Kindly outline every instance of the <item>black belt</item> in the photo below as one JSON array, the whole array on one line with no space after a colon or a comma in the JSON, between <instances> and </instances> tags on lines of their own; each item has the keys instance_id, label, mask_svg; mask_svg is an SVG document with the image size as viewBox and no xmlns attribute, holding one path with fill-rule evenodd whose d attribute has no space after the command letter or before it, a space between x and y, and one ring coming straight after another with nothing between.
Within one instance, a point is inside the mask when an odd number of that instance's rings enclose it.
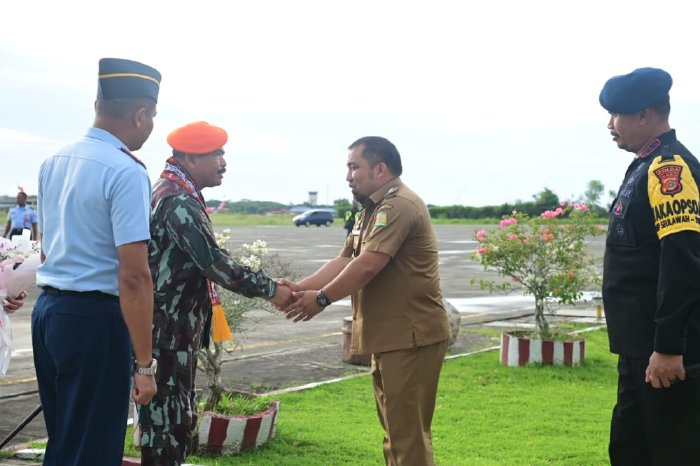
<instances>
[{"instance_id":1,"label":"black belt","mask_svg":"<svg viewBox=\"0 0 700 466\"><path fill-rule=\"evenodd\" d=\"M119 301L119 297L117 296L106 293L99 291L84 291L62 290L56 288L51 286L42 286L44 292L49 295L60 296L75 296L92 298L96 298L109 299L115 301Z\"/></svg>"}]
</instances>

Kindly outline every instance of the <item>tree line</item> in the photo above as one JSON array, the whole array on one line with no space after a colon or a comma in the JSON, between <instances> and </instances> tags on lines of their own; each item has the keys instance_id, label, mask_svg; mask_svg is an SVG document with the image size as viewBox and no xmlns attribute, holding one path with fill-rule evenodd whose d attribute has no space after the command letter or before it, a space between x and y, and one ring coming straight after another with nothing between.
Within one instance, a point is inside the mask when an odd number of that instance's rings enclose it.
<instances>
[{"instance_id":1,"label":"tree line","mask_svg":"<svg viewBox=\"0 0 700 466\"><path fill-rule=\"evenodd\" d=\"M553 209L560 205L561 198L549 188L545 187L542 191L532 196L532 200L524 201L519 201L490 206L476 206L458 205L444 206L428 205L431 218L454 219L492 219L511 214L513 210L533 216L537 216L547 210ZM256 201L244 199L236 202L225 202L228 211L233 213L262 214L277 212L285 212L294 206L270 201ZM591 180L587 185L586 191L575 199L567 199L564 201L582 202L589 206L593 213L601 217L606 217L610 205L602 200L605 191L604 185L599 180ZM343 218L346 211L351 210L351 202L347 199L336 199L331 206L312 206L308 203L300 204L303 206L319 208L335 208L338 218ZM207 206L216 207L220 204L221 200L208 200ZM607 191L611 200L615 195L615 191Z\"/></svg>"}]
</instances>

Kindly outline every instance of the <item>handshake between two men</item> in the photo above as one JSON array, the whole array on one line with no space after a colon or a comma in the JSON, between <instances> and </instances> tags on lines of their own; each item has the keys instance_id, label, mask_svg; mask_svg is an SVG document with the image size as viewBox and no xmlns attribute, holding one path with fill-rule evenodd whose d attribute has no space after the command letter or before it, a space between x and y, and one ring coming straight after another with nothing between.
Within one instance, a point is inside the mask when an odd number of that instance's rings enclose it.
<instances>
[{"instance_id":1,"label":"handshake between two men","mask_svg":"<svg viewBox=\"0 0 700 466\"><path fill-rule=\"evenodd\" d=\"M368 285L387 265L391 259L390 255L382 252L374 251L364 251L355 257L340 255L329 261L313 274L296 283L285 279L277 279L278 291L272 301L278 309L285 313L285 317L296 322L310 320L331 303L350 295Z\"/></svg>"},{"instance_id":2,"label":"handshake between two men","mask_svg":"<svg viewBox=\"0 0 700 466\"><path fill-rule=\"evenodd\" d=\"M287 319L293 319L294 322L305 321L309 320L322 311L331 303L321 290L301 290L299 284L285 279L277 280L278 287L275 296L270 300L275 306L279 310L284 313Z\"/></svg>"}]
</instances>

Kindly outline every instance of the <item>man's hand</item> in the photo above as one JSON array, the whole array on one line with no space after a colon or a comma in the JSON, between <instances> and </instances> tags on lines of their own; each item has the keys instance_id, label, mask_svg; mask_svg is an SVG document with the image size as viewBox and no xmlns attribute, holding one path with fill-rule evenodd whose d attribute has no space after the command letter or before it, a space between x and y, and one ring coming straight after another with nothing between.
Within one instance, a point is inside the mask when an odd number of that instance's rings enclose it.
<instances>
[{"instance_id":1,"label":"man's hand","mask_svg":"<svg viewBox=\"0 0 700 466\"><path fill-rule=\"evenodd\" d=\"M18 296L13 298L9 297L6 297L3 303L3 310L9 314L11 314L23 306L25 298L27 297L26 291L22 291Z\"/></svg>"},{"instance_id":2,"label":"man's hand","mask_svg":"<svg viewBox=\"0 0 700 466\"><path fill-rule=\"evenodd\" d=\"M284 285L278 284L276 292L274 296L269 301L280 310L282 310L292 302L292 292L290 288Z\"/></svg>"},{"instance_id":3,"label":"man's hand","mask_svg":"<svg viewBox=\"0 0 700 466\"><path fill-rule=\"evenodd\" d=\"M134 402L139 405L144 405L150 402L153 397L157 392L157 388L154 376L152 375L146 375L135 373L134 376L134 386L132 396Z\"/></svg>"},{"instance_id":4,"label":"man's hand","mask_svg":"<svg viewBox=\"0 0 700 466\"><path fill-rule=\"evenodd\" d=\"M318 292L315 290L308 290L310 291L296 292L293 293L294 302L293 302L284 309L286 319L293 319L294 322L305 321L309 320L325 309L318 305L316 301L316 296Z\"/></svg>"},{"instance_id":5,"label":"man's hand","mask_svg":"<svg viewBox=\"0 0 700 466\"><path fill-rule=\"evenodd\" d=\"M285 279L278 279L275 281L279 284L277 285L285 286L289 288L293 291L295 292L300 291L299 286L298 284L289 280Z\"/></svg>"},{"instance_id":6,"label":"man's hand","mask_svg":"<svg viewBox=\"0 0 700 466\"><path fill-rule=\"evenodd\" d=\"M645 382L650 383L653 388L668 388L675 380L685 380L685 371L683 365L683 355L671 355L654 352L649 359L649 364L646 370Z\"/></svg>"}]
</instances>

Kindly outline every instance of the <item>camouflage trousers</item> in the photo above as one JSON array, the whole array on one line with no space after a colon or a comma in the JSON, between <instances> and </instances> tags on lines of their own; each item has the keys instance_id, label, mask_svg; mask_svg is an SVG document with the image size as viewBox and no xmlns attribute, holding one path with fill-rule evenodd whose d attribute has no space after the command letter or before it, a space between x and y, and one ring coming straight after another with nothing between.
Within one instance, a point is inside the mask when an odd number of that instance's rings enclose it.
<instances>
[{"instance_id":1,"label":"camouflage trousers","mask_svg":"<svg viewBox=\"0 0 700 466\"><path fill-rule=\"evenodd\" d=\"M173 351L154 348L153 355L158 361L158 368L156 376L157 393L149 404L138 407L138 421L141 434L140 442L142 466L178 466L184 462L192 447L192 436L197 420L197 410L195 396L196 355L186 351Z\"/></svg>"}]
</instances>

